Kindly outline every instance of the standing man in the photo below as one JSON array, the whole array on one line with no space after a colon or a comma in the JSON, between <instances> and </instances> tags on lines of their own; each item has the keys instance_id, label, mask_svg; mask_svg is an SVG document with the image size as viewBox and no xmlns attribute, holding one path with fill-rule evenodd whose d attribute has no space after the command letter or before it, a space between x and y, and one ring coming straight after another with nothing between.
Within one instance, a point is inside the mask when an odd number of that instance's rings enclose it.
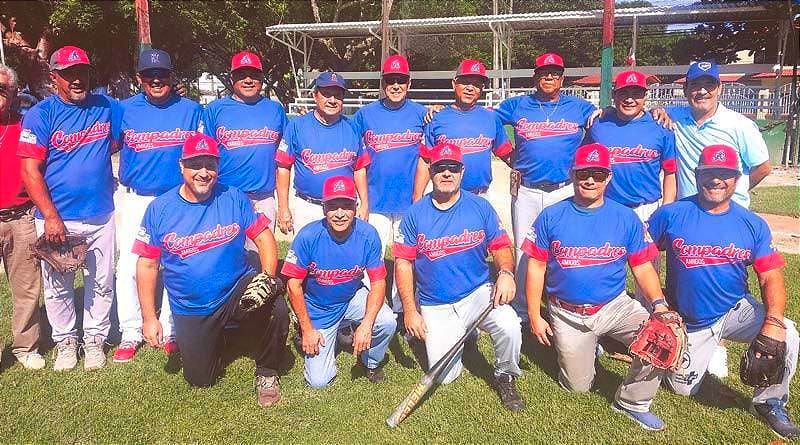
<instances>
[{"instance_id":1,"label":"standing man","mask_svg":"<svg viewBox=\"0 0 800 445\"><path fill-rule=\"evenodd\" d=\"M385 97L359 109L353 117L353 124L362 139L372 162L367 168L368 195L371 196L369 222L377 229L381 244L382 253L389 243L393 243L398 233L400 221L412 202L413 180L423 136L423 121L426 111L425 107L407 99L410 82L410 73L407 59L401 55L392 55L385 60L382 69L382 79ZM396 283L392 285L392 308L394 312L402 312L402 303L397 292Z\"/></svg>"},{"instance_id":2,"label":"standing man","mask_svg":"<svg viewBox=\"0 0 800 445\"><path fill-rule=\"evenodd\" d=\"M246 262L245 238L251 239L257 247L262 271L274 275L277 267L277 250L275 238L269 228L271 222L262 214L256 213L246 195L235 188L218 184L219 148L214 140L202 133L188 137L183 146L180 167L183 183L155 199L147 208L133 250L139 257L137 264L137 282L143 317L143 336L151 346L158 347L164 342L163 328L156 315L155 299L156 281L160 265L164 267L163 278L174 317L176 339L180 348L185 380L192 386L211 386L220 372L226 326L233 324L239 325L234 332L238 338L249 341L256 364L255 381L259 405L272 406L280 400L279 382L276 368L283 356L288 330L288 312L284 298L275 298L273 303L246 314L239 308L239 299L256 271Z\"/></svg>"},{"instance_id":3,"label":"standing man","mask_svg":"<svg viewBox=\"0 0 800 445\"><path fill-rule=\"evenodd\" d=\"M175 166L180 158L182 146L186 139L196 133L201 122L202 108L199 104L174 94L172 84L172 65L170 55L163 50L151 49L140 53L137 70L137 78L142 92L121 102L123 115L118 136L121 143L119 175L122 188L119 199L121 217L117 231L117 244L119 251L116 279L117 311L121 334L121 342L113 356L113 361L119 363L132 361L142 341L142 315L136 285L136 265L138 257L131 251L143 216L149 204L158 196L182 183L180 172ZM163 350L169 355L178 347L174 340L173 324L167 296L162 294L160 309L160 319L166 340Z\"/></svg>"},{"instance_id":4,"label":"standing man","mask_svg":"<svg viewBox=\"0 0 800 445\"><path fill-rule=\"evenodd\" d=\"M336 375L336 333L342 323L359 323L353 334L353 352L371 382L376 383L386 379L381 363L396 326L395 316L384 302L386 270L383 261L383 253L376 229L366 222L355 218L357 204L354 180L348 176L333 176L326 180L323 187L323 200L324 218L306 225L294 239L281 272L289 278L288 289L290 303L298 319L302 338L302 349L305 355L304 376L311 387L320 388L330 385ZM365 271L370 281L369 289L362 284Z\"/></svg>"},{"instance_id":5,"label":"standing man","mask_svg":"<svg viewBox=\"0 0 800 445\"><path fill-rule=\"evenodd\" d=\"M431 366L444 356L489 304L496 306L478 327L490 334L495 352L494 374L495 385L504 406L511 411L523 410L525 404L517 390L515 381L521 374L519 363L521 343L520 320L508 304L514 297L515 289L511 243L495 211L485 199L460 188L464 169L463 158L459 146L443 142L430 148L430 174L434 190L412 205L401 223L400 236L393 246L393 253L396 259L395 274L404 308L405 327L410 334L425 341L428 362ZM449 383L458 377L462 368L460 353L442 378L442 383ZM498 274L496 281L491 283L486 254L491 251Z\"/></svg>"},{"instance_id":6,"label":"standing man","mask_svg":"<svg viewBox=\"0 0 800 445\"><path fill-rule=\"evenodd\" d=\"M83 328L84 370L95 370L105 366L106 358L103 346L110 327L110 309L113 298L113 266L115 258L113 180L110 156L117 144L112 137L112 128L119 124L119 109L115 100L106 96L88 93L90 60L84 50L73 46L65 46L55 51L50 58L51 78L58 92L33 106L25 115L17 154L22 157L22 174L26 189L36 207L35 220L37 233L55 245L64 242L66 233L85 236L89 245L86 262L87 275L84 282ZM59 274L47 262L42 262L45 304L57 352L54 367L56 371L70 370L77 365L78 337L74 299L74 273Z\"/></svg>"},{"instance_id":7,"label":"standing man","mask_svg":"<svg viewBox=\"0 0 800 445\"><path fill-rule=\"evenodd\" d=\"M523 244L523 249L527 256L527 277L528 313L531 332L541 344L549 346L553 336L559 364L559 384L566 389L578 392L589 392L595 377L595 349L601 336L608 336L628 346L633 342L640 327L651 315L640 303L626 294L626 265L630 266L637 283L643 289L648 305L655 312L667 310L658 275L650 261L659 254L654 245L646 240L643 224L631 209L603 196L612 179L611 154L603 144L594 143L578 147L571 172L574 196L544 208L533 224ZM616 392L613 408L634 420L644 429L657 431L664 428L664 422L649 411L664 373L635 356L625 380ZM549 324L541 315L542 295L546 287L551 317Z\"/></svg>"},{"instance_id":8,"label":"standing man","mask_svg":"<svg viewBox=\"0 0 800 445\"><path fill-rule=\"evenodd\" d=\"M0 255L9 284L13 303L11 329L13 338L12 353L25 369L41 369L45 367L45 361L38 351L40 338L39 296L41 289L41 276L39 262L30 255L31 247L37 239L33 216L33 204L24 187L21 172L21 162L17 154L21 125L21 116L10 109L17 95L18 84L16 71L4 65L0 65Z\"/></svg>"},{"instance_id":9,"label":"standing man","mask_svg":"<svg viewBox=\"0 0 800 445\"><path fill-rule=\"evenodd\" d=\"M366 220L369 214L369 205L367 188L366 167L370 162L369 153L364 150L359 136L348 119L342 115L346 90L344 78L335 72L322 72L315 81L314 96L316 107L314 111L293 119L287 126L275 156L278 166L277 176L278 226L283 233L298 231L307 224L318 219L322 212L322 187L325 180L331 176L344 175L353 177L360 202L356 217ZM290 169L295 166L294 188L296 197L293 212L289 208Z\"/></svg>"},{"instance_id":10,"label":"standing man","mask_svg":"<svg viewBox=\"0 0 800 445\"><path fill-rule=\"evenodd\" d=\"M779 383L755 389L752 411L780 436L789 440L800 439L800 430L789 418L785 408L789 394L789 386L795 372L800 341L795 323L783 316L787 298L781 268L786 264L772 244L770 230L765 221L733 200L742 176L737 150L728 145L711 145L703 149L695 175L698 193L655 211L649 223L649 231L659 248L667 252L667 294L686 323L688 331L688 349L684 364L676 373L668 376L668 384L678 394L695 395L699 389L714 351L721 339L746 343L763 344L785 342L785 365L782 379ZM749 292L747 267L752 265L758 279L762 302L758 302Z\"/></svg>"},{"instance_id":11,"label":"standing man","mask_svg":"<svg viewBox=\"0 0 800 445\"><path fill-rule=\"evenodd\" d=\"M264 76L261 60L255 53L243 51L234 55L231 60L231 81L234 93L229 97L218 99L207 105L204 116L204 132L215 139L221 144L220 174L219 179L221 184L235 187L246 193L253 203L256 211L261 212L274 223L276 211L274 192L276 185L276 171L275 154L288 119L282 105L262 95ZM248 249L254 250L252 243L247 242Z\"/></svg>"},{"instance_id":12,"label":"standing man","mask_svg":"<svg viewBox=\"0 0 800 445\"><path fill-rule=\"evenodd\" d=\"M587 101L578 97L560 94L564 76L564 63L560 54L546 53L536 58L533 80L537 90L534 94L509 98L502 102L496 110L503 124L513 125L515 134L515 153L513 157L512 168L520 173L519 185L512 197L512 221L516 252L517 296L513 306L522 319L527 318L527 306L525 296L527 261L523 259L522 245L526 234L533 222L543 209L572 195L574 187L567 187L570 183L570 169L575 153L583 138L589 117L594 113L595 107Z\"/></svg>"},{"instance_id":13,"label":"standing man","mask_svg":"<svg viewBox=\"0 0 800 445\"><path fill-rule=\"evenodd\" d=\"M462 152L465 171L462 187L466 190L478 195L485 195L492 180L491 153L509 163L509 157L513 147L508 139L504 128L497 115L477 103L489 79L486 75L486 68L479 60L462 60L452 82L456 102L436 113L431 121L425 128L425 145L421 147L419 160L414 181L414 202L418 201L423 195L430 178L428 174L430 154L427 148L438 144L447 143L458 146Z\"/></svg>"}]
</instances>

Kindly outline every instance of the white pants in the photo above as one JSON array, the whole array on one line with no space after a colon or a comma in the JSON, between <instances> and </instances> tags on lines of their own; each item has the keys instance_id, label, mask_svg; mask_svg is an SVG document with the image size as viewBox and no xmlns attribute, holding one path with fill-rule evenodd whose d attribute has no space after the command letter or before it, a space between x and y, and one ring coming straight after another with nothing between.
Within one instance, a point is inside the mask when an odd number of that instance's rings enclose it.
<instances>
[{"instance_id":1,"label":"white pants","mask_svg":"<svg viewBox=\"0 0 800 445\"><path fill-rule=\"evenodd\" d=\"M250 200L256 212L264 214L271 222L270 228L274 233L276 225L276 203L274 195L269 195L265 194L260 196L250 196ZM246 237L245 246L246 250L254 252L258 252L256 246L253 241ZM260 271L260 264L256 269Z\"/></svg>"},{"instance_id":2,"label":"white pants","mask_svg":"<svg viewBox=\"0 0 800 445\"><path fill-rule=\"evenodd\" d=\"M643 223L646 223L654 212L660 207L660 200L649 204L644 204L632 209ZM646 308L650 308L651 305L636 282L635 298ZM651 261L657 273L659 272L660 264L660 254Z\"/></svg>"},{"instance_id":3,"label":"white pants","mask_svg":"<svg viewBox=\"0 0 800 445\"><path fill-rule=\"evenodd\" d=\"M399 235L399 229L403 214L397 213L390 213L386 214L376 213L370 213L369 218L370 223L378 232L381 243L381 252L385 254L387 247L397 239ZM391 307L394 313L398 313L403 312L402 302L398 293L396 283L392 278L391 299Z\"/></svg>"},{"instance_id":4,"label":"white pants","mask_svg":"<svg viewBox=\"0 0 800 445\"><path fill-rule=\"evenodd\" d=\"M492 301L492 283L486 283L456 303L430 306L421 306L420 310L427 329L425 342L429 368L435 365L458 340L465 334L467 329ZM494 365L495 376L502 374L521 376L519 364L522 337L519 317L509 305L502 305L492 310L486 318L478 327L489 334L493 342L495 360ZM442 384L450 383L460 375L463 365L461 359L463 350L455 356L448 369L439 379Z\"/></svg>"},{"instance_id":5,"label":"white pants","mask_svg":"<svg viewBox=\"0 0 800 445\"><path fill-rule=\"evenodd\" d=\"M320 204L314 204L295 195L292 200L292 215L294 234L296 235L302 228L310 223L324 218L325 216L322 205Z\"/></svg>"},{"instance_id":6,"label":"white pants","mask_svg":"<svg viewBox=\"0 0 800 445\"><path fill-rule=\"evenodd\" d=\"M113 213L80 221L64 221L67 233L85 236L89 245L86 260L84 280L83 322L84 340L105 341L110 328L110 311L113 299L113 272L115 252L114 237L115 227ZM58 273L47 262L41 261L46 312L52 329L52 340L57 343L70 338L78 339L76 311L74 297L74 285L75 273ZM35 219L37 236L44 234L44 219Z\"/></svg>"}]
</instances>

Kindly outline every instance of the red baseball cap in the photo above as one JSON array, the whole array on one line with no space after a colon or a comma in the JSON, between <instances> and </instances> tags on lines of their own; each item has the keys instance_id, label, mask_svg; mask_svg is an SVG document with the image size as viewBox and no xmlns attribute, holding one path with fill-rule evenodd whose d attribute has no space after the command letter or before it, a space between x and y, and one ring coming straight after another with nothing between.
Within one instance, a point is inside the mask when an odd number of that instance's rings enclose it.
<instances>
[{"instance_id":1,"label":"red baseball cap","mask_svg":"<svg viewBox=\"0 0 800 445\"><path fill-rule=\"evenodd\" d=\"M563 60L561 56L555 53L546 53L541 55L535 59L535 67L536 69L547 66L555 66L564 69L564 64Z\"/></svg>"},{"instance_id":2,"label":"red baseball cap","mask_svg":"<svg viewBox=\"0 0 800 445\"><path fill-rule=\"evenodd\" d=\"M262 63L259 57L255 53L244 51L234 54L231 60L231 72L232 72L238 69L248 67L257 69L263 71Z\"/></svg>"},{"instance_id":3,"label":"red baseball cap","mask_svg":"<svg viewBox=\"0 0 800 445\"><path fill-rule=\"evenodd\" d=\"M647 90L647 75L638 71L629 70L620 72L615 79L614 91L629 87L639 87Z\"/></svg>"},{"instance_id":4,"label":"red baseball cap","mask_svg":"<svg viewBox=\"0 0 800 445\"><path fill-rule=\"evenodd\" d=\"M196 133L186 139L183 146L181 159L187 159L200 156L213 156L219 158L220 156L219 148L217 143L213 138L201 133Z\"/></svg>"},{"instance_id":5,"label":"red baseball cap","mask_svg":"<svg viewBox=\"0 0 800 445\"><path fill-rule=\"evenodd\" d=\"M323 185L323 202L339 198L344 198L356 201L356 192L353 178L348 176L338 175L327 178Z\"/></svg>"},{"instance_id":6,"label":"red baseball cap","mask_svg":"<svg viewBox=\"0 0 800 445\"><path fill-rule=\"evenodd\" d=\"M488 81L488 78L484 64L478 60L470 59L464 59L460 64L456 72L456 76L454 77L469 75L473 75L482 77Z\"/></svg>"},{"instance_id":7,"label":"red baseball cap","mask_svg":"<svg viewBox=\"0 0 800 445\"><path fill-rule=\"evenodd\" d=\"M610 153L606 146L598 143L591 143L578 148L575 155L575 160L573 168L575 170L590 168L602 168L610 171L611 169Z\"/></svg>"},{"instance_id":8,"label":"red baseball cap","mask_svg":"<svg viewBox=\"0 0 800 445\"><path fill-rule=\"evenodd\" d=\"M83 49L75 46L64 46L53 52L50 58L50 66L51 70L62 70L75 65L91 65L88 55Z\"/></svg>"},{"instance_id":9,"label":"red baseball cap","mask_svg":"<svg viewBox=\"0 0 800 445\"><path fill-rule=\"evenodd\" d=\"M444 161L454 161L463 164L462 152L459 146L446 142L436 144L430 150L430 164L432 165Z\"/></svg>"},{"instance_id":10,"label":"red baseball cap","mask_svg":"<svg viewBox=\"0 0 800 445\"><path fill-rule=\"evenodd\" d=\"M398 54L389 56L384 62L382 68L382 76L389 74L399 74L403 75L410 76L410 72L408 63L407 59L403 56Z\"/></svg>"},{"instance_id":11,"label":"red baseball cap","mask_svg":"<svg viewBox=\"0 0 800 445\"><path fill-rule=\"evenodd\" d=\"M736 149L730 146L722 144L716 144L714 145L706 146L701 153L697 170L710 169L727 169L739 172L739 161Z\"/></svg>"}]
</instances>

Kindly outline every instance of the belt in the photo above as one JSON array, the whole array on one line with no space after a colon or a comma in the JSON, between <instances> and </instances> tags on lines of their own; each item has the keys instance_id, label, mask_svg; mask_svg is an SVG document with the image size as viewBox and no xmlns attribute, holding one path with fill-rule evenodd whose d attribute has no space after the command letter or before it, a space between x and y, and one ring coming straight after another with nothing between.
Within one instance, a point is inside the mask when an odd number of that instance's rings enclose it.
<instances>
[{"instance_id":1,"label":"belt","mask_svg":"<svg viewBox=\"0 0 800 445\"><path fill-rule=\"evenodd\" d=\"M3 209L0 209L0 222L8 222L19 219L29 211L33 206L32 200L28 202L15 206Z\"/></svg>"},{"instance_id":2,"label":"belt","mask_svg":"<svg viewBox=\"0 0 800 445\"><path fill-rule=\"evenodd\" d=\"M483 194L487 192L489 188L487 187L486 187L475 188L477 189L468 190L468 191L474 194Z\"/></svg>"},{"instance_id":3,"label":"belt","mask_svg":"<svg viewBox=\"0 0 800 445\"><path fill-rule=\"evenodd\" d=\"M296 195L297 197L313 204L320 205L324 204L323 203L322 199L315 198L305 194L298 191L296 191Z\"/></svg>"},{"instance_id":4,"label":"belt","mask_svg":"<svg viewBox=\"0 0 800 445\"><path fill-rule=\"evenodd\" d=\"M146 196L155 197L160 195L162 193L152 192L143 192L135 189L131 187L125 186L124 188L127 193L132 193L141 196Z\"/></svg>"},{"instance_id":5,"label":"belt","mask_svg":"<svg viewBox=\"0 0 800 445\"><path fill-rule=\"evenodd\" d=\"M527 188L540 190L547 192L552 192L572 183L573 181L569 180L562 182L551 182L549 181L531 182L523 180L521 181L521 185Z\"/></svg>"},{"instance_id":6,"label":"belt","mask_svg":"<svg viewBox=\"0 0 800 445\"><path fill-rule=\"evenodd\" d=\"M657 200L655 201L646 202L642 203L639 203L627 205L627 207L632 208L630 209L635 209L639 207L651 204L657 202Z\"/></svg>"},{"instance_id":7,"label":"belt","mask_svg":"<svg viewBox=\"0 0 800 445\"><path fill-rule=\"evenodd\" d=\"M261 200L269 198L274 196L273 192L271 191L269 192L247 192L246 195L252 200Z\"/></svg>"},{"instance_id":8,"label":"belt","mask_svg":"<svg viewBox=\"0 0 800 445\"><path fill-rule=\"evenodd\" d=\"M549 296L550 303L558 306L570 312L575 313L579 315L590 316L595 314L606 304L596 304L574 305L568 303L558 299L555 297Z\"/></svg>"}]
</instances>

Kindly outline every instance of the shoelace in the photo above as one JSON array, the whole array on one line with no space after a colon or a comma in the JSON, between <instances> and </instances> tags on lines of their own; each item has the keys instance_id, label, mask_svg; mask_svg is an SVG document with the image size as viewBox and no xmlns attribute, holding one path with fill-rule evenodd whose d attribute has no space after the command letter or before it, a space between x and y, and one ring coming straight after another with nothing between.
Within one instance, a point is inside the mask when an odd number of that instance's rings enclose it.
<instances>
[{"instance_id":1,"label":"shoelace","mask_svg":"<svg viewBox=\"0 0 800 445\"><path fill-rule=\"evenodd\" d=\"M507 380L504 378L498 378L498 384L499 390L503 398L515 396L513 385L513 380Z\"/></svg>"},{"instance_id":2,"label":"shoelace","mask_svg":"<svg viewBox=\"0 0 800 445\"><path fill-rule=\"evenodd\" d=\"M68 354L72 356L76 356L77 354L77 349L74 344L64 343L66 344L59 344L57 345L58 355L64 354Z\"/></svg>"},{"instance_id":3,"label":"shoelace","mask_svg":"<svg viewBox=\"0 0 800 445\"><path fill-rule=\"evenodd\" d=\"M278 381L276 377L272 376L259 376L257 379L257 387L264 389L268 389L274 387Z\"/></svg>"}]
</instances>

